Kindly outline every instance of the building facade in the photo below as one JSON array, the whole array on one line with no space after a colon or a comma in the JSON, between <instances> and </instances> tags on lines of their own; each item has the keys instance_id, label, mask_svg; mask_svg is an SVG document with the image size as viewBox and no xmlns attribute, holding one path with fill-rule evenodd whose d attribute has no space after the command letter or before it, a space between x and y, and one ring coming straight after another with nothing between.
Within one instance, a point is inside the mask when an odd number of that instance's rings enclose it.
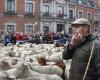
<instances>
[{"instance_id":1,"label":"building facade","mask_svg":"<svg viewBox=\"0 0 100 80\"><path fill-rule=\"evenodd\" d=\"M60 32L67 29L65 29L67 23L66 18L66 11L67 13L66 9L67 11L66 7L67 9L66 1L64 0L41 0L41 9L40 24L41 32L49 32L47 31L52 32Z\"/></svg>"},{"instance_id":2,"label":"building facade","mask_svg":"<svg viewBox=\"0 0 100 80\"><path fill-rule=\"evenodd\" d=\"M99 14L98 5L97 5L99 0L0 0L0 29L1 31L10 32L8 31L17 32L29 33L38 32L55 32L53 33L60 32L66 32L71 33L72 29L71 24L75 19L79 18L84 17L90 20L92 28L94 29L98 29L100 23L99 20Z\"/></svg>"},{"instance_id":3,"label":"building facade","mask_svg":"<svg viewBox=\"0 0 100 80\"><path fill-rule=\"evenodd\" d=\"M0 29L1 31L10 32L8 31L16 32L20 32L27 33L31 32L31 33L35 31L39 31L39 16L38 16L40 12L39 7L40 9L40 0L0 0ZM37 4L39 5L36 5Z\"/></svg>"},{"instance_id":4,"label":"building facade","mask_svg":"<svg viewBox=\"0 0 100 80\"><path fill-rule=\"evenodd\" d=\"M41 7L40 11L41 9L40 24L41 32L62 32L62 31L70 33L72 32L72 29L71 24L75 19L80 18L86 18L91 22L92 30L93 31L94 29L98 29L99 27L99 17L98 19L99 15L98 7L97 3L98 5L98 0L41 0Z\"/></svg>"},{"instance_id":5,"label":"building facade","mask_svg":"<svg viewBox=\"0 0 100 80\"><path fill-rule=\"evenodd\" d=\"M100 23L99 22L99 17L98 19L99 15L99 10L97 2L99 0L83 0L85 1L81 0L78 0L76 8L77 15L76 13L76 18L82 18L82 17L86 18L90 21L92 29L92 31L93 33L96 28L98 31ZM80 9L80 7L81 7L81 8Z\"/></svg>"}]
</instances>

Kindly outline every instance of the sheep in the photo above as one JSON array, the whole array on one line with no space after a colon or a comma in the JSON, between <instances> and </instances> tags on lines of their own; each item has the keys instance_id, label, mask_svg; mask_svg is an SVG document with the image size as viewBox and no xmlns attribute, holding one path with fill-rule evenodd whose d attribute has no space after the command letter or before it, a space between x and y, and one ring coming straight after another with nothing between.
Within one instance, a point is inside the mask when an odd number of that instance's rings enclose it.
<instances>
[{"instance_id":1,"label":"sheep","mask_svg":"<svg viewBox=\"0 0 100 80\"><path fill-rule=\"evenodd\" d=\"M48 80L43 77L29 77L29 78L17 79L18 80Z\"/></svg>"},{"instance_id":2,"label":"sheep","mask_svg":"<svg viewBox=\"0 0 100 80\"><path fill-rule=\"evenodd\" d=\"M1 70L0 75L0 80L2 80L8 76L3 72Z\"/></svg>"},{"instance_id":3,"label":"sheep","mask_svg":"<svg viewBox=\"0 0 100 80\"><path fill-rule=\"evenodd\" d=\"M63 70L59 67L55 65L47 65L45 66L30 66L30 68L34 71L44 74L55 74L61 77L63 73Z\"/></svg>"},{"instance_id":4,"label":"sheep","mask_svg":"<svg viewBox=\"0 0 100 80\"><path fill-rule=\"evenodd\" d=\"M3 71L8 70L12 68L6 60L7 59L4 59L0 60L0 71Z\"/></svg>"},{"instance_id":5,"label":"sheep","mask_svg":"<svg viewBox=\"0 0 100 80\"><path fill-rule=\"evenodd\" d=\"M14 52L14 48L10 48L12 49L9 51L7 51L6 55L5 53L6 56L15 57L16 53Z\"/></svg>"},{"instance_id":6,"label":"sheep","mask_svg":"<svg viewBox=\"0 0 100 80\"><path fill-rule=\"evenodd\" d=\"M71 61L73 60L70 59L68 60L64 60L65 66L66 64L65 72L65 76L66 80L70 79L69 78L70 70L69 72L71 65Z\"/></svg>"},{"instance_id":7,"label":"sheep","mask_svg":"<svg viewBox=\"0 0 100 80\"><path fill-rule=\"evenodd\" d=\"M47 80L50 80L48 79L52 80L63 80L61 78L55 75L42 74L31 70L28 64L26 64L22 63L19 67L15 69L11 69L6 71L5 72L9 78L11 78L15 77L17 79L23 78L36 77L42 77L47 78Z\"/></svg>"},{"instance_id":8,"label":"sheep","mask_svg":"<svg viewBox=\"0 0 100 80\"><path fill-rule=\"evenodd\" d=\"M55 75L49 75L45 77L41 76L43 77L32 77L20 79L16 79L19 80L64 80L59 77Z\"/></svg>"},{"instance_id":9,"label":"sheep","mask_svg":"<svg viewBox=\"0 0 100 80\"><path fill-rule=\"evenodd\" d=\"M47 57L47 61L50 62L58 62L62 60L62 52L56 52L56 53L52 55Z\"/></svg>"},{"instance_id":10,"label":"sheep","mask_svg":"<svg viewBox=\"0 0 100 80\"><path fill-rule=\"evenodd\" d=\"M5 60L1 60L0 63L0 67L1 71L0 74L1 75L5 76L2 78L0 75L0 79L1 80L30 80L35 79L40 80L44 79L42 80L62 80L61 77L64 71L62 67L62 64L59 64L60 61L62 61L62 57L61 57L63 49L63 47L55 47L54 49L54 45L50 44L38 44L40 45L32 44L23 44L19 46L14 45L16 46L9 46L5 47L5 46L1 48L0 54L0 58ZM42 63L41 61L41 57L42 58L44 59ZM53 63L54 64L49 64L49 63ZM47 72L44 71L46 70ZM3 67L4 66L6 67ZM42 78L39 78L40 77Z\"/></svg>"}]
</instances>

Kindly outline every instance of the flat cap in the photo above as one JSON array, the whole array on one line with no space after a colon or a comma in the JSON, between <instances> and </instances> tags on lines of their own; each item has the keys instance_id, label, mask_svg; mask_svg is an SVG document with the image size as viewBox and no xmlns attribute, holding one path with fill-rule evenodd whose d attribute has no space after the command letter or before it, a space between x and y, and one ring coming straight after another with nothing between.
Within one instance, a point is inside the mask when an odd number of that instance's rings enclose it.
<instances>
[{"instance_id":1,"label":"flat cap","mask_svg":"<svg viewBox=\"0 0 100 80\"><path fill-rule=\"evenodd\" d=\"M71 24L71 26L78 25L85 25L90 26L90 21L89 23L88 19L82 18L80 18L76 20Z\"/></svg>"}]
</instances>

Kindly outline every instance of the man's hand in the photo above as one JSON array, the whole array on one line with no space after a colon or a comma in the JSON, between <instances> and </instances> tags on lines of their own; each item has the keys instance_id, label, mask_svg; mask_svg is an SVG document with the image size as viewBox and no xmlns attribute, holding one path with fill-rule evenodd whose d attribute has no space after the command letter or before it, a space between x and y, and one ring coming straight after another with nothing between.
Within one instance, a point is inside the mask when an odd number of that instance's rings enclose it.
<instances>
[{"instance_id":1,"label":"man's hand","mask_svg":"<svg viewBox=\"0 0 100 80\"><path fill-rule=\"evenodd\" d=\"M72 36L71 43L70 41L71 47L76 47L83 38L83 36L79 33L74 33Z\"/></svg>"}]
</instances>

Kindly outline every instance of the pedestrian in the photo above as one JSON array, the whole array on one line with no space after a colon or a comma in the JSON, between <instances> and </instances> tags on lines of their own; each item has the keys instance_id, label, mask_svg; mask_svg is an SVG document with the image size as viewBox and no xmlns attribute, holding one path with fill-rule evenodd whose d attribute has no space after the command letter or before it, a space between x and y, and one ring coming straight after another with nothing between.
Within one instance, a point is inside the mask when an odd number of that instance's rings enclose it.
<instances>
[{"instance_id":1,"label":"pedestrian","mask_svg":"<svg viewBox=\"0 0 100 80\"><path fill-rule=\"evenodd\" d=\"M12 32L11 34L11 42L14 46L16 43L16 37Z\"/></svg>"},{"instance_id":2,"label":"pedestrian","mask_svg":"<svg viewBox=\"0 0 100 80\"><path fill-rule=\"evenodd\" d=\"M11 43L11 38L9 33L6 33L4 37L4 45L7 46L7 44Z\"/></svg>"},{"instance_id":3,"label":"pedestrian","mask_svg":"<svg viewBox=\"0 0 100 80\"><path fill-rule=\"evenodd\" d=\"M75 20L71 25L73 29L72 37L71 41L65 48L62 55L63 59L68 60L68 59L72 59L72 61L70 71L69 80L100 80L100 41L96 39L94 35L90 33L90 29L91 27L90 23L87 19L83 18L78 18L80 19ZM91 59L90 56L91 52L92 54Z\"/></svg>"},{"instance_id":4,"label":"pedestrian","mask_svg":"<svg viewBox=\"0 0 100 80\"><path fill-rule=\"evenodd\" d=\"M35 36L35 42L36 44L40 44L40 36L41 35L37 34Z\"/></svg>"}]
</instances>

